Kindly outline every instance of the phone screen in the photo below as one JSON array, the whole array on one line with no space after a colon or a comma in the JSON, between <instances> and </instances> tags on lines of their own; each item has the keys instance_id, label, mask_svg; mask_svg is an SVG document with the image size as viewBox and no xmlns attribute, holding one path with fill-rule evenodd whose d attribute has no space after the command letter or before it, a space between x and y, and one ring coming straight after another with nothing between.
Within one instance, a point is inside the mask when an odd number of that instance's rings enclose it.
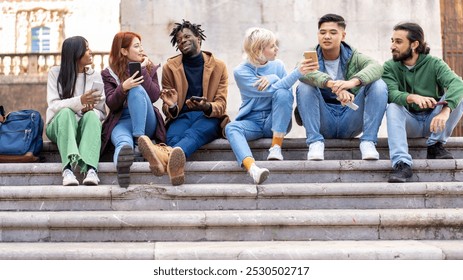
<instances>
[{"instance_id":1,"label":"phone screen","mask_svg":"<svg viewBox=\"0 0 463 280\"><path fill-rule=\"evenodd\" d=\"M139 62L129 62L129 70L130 76L134 75L134 73L138 71L138 73L136 77L135 78L141 77L141 63Z\"/></svg>"}]
</instances>

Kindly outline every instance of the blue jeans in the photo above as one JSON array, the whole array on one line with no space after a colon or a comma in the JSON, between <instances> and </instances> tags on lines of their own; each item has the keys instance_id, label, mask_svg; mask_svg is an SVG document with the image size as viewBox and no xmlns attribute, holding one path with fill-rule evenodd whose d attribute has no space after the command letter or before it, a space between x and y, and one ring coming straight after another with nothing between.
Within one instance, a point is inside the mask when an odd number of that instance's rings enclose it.
<instances>
[{"instance_id":1,"label":"blue jeans","mask_svg":"<svg viewBox=\"0 0 463 280\"><path fill-rule=\"evenodd\" d=\"M393 103L389 104L386 111L387 121L388 142L391 162L393 167L397 162L401 161L411 166L413 162L411 156L408 152L408 145L407 138L417 138L428 137L426 144L428 146L434 145L438 142L445 144L450 136L455 127L462 116L463 112L463 103L462 101L450 114L449 118L446 123L445 128L442 132L436 133L431 133L430 128L430 124L432 120L442 109L442 105L436 106L432 111L413 113L409 111L403 106ZM444 100L444 96L441 100Z\"/></svg>"},{"instance_id":2,"label":"blue jeans","mask_svg":"<svg viewBox=\"0 0 463 280\"><path fill-rule=\"evenodd\" d=\"M272 106L271 111L252 111L241 119L228 124L225 129L226 135L229 141L238 163L241 167L244 158L253 156L248 144L248 141L250 141L262 138L272 138L274 133L285 133L289 132L292 115L292 106L294 98L291 92L292 91L280 89L273 94L272 101Z\"/></svg>"},{"instance_id":3,"label":"blue jeans","mask_svg":"<svg viewBox=\"0 0 463 280\"><path fill-rule=\"evenodd\" d=\"M360 88L355 97L354 103L360 107L355 111L346 106L336 104L326 103L318 87L314 87L300 82L296 91L297 105L303 124L306 130L307 145L317 141L324 141L324 138L333 139L341 138L348 139L353 138L363 132L363 134L360 138L361 141L371 141L376 143L378 131L387 106L388 93L386 84L380 79L370 84Z\"/></svg>"},{"instance_id":4,"label":"blue jeans","mask_svg":"<svg viewBox=\"0 0 463 280\"><path fill-rule=\"evenodd\" d=\"M190 111L179 115L175 120L170 123L167 132L166 138L168 146L179 147L184 151L186 157L188 157L194 153L198 149L202 146L220 137L221 133L221 129L220 126L221 120L217 118L207 118L202 111Z\"/></svg>"},{"instance_id":5,"label":"blue jeans","mask_svg":"<svg viewBox=\"0 0 463 280\"><path fill-rule=\"evenodd\" d=\"M134 142L133 138L145 135L151 138L155 132L157 123L152 102L145 90L142 86L138 86L129 90L127 98L127 107L123 109L121 117L111 133L111 140L116 149L113 158L114 164L117 164L117 158L121 149L125 144L134 147Z\"/></svg>"}]
</instances>

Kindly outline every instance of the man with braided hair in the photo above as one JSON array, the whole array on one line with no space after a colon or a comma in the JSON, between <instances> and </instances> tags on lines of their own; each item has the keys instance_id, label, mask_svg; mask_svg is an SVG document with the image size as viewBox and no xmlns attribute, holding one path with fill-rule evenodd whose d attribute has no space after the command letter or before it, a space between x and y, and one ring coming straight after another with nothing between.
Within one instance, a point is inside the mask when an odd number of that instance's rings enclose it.
<instances>
[{"instance_id":1,"label":"man with braided hair","mask_svg":"<svg viewBox=\"0 0 463 280\"><path fill-rule=\"evenodd\" d=\"M228 88L228 73L225 63L217 59L209 52L201 50L201 43L206 37L200 25L183 20L182 23L176 23L170 35L172 45L182 53L170 58L163 67L161 99L163 100L163 111L166 116L167 136L167 145L182 148L187 158L191 155L200 147L224 135L223 129L229 121L226 111L226 107Z\"/></svg>"}]
</instances>

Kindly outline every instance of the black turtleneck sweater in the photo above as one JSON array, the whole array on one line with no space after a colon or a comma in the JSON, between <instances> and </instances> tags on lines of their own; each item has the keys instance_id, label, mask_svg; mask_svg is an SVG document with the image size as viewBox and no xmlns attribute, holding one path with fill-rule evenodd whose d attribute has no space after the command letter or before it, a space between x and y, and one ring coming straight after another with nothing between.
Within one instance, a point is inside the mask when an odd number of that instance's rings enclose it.
<instances>
[{"instance_id":1,"label":"black turtleneck sweater","mask_svg":"<svg viewBox=\"0 0 463 280\"><path fill-rule=\"evenodd\" d=\"M203 96L203 90L202 86L204 65L204 59L201 51L200 54L194 57L189 57L183 56L182 60L185 74L188 82L188 88L186 98L187 100L193 96ZM189 111L188 106L184 105L181 112Z\"/></svg>"}]
</instances>

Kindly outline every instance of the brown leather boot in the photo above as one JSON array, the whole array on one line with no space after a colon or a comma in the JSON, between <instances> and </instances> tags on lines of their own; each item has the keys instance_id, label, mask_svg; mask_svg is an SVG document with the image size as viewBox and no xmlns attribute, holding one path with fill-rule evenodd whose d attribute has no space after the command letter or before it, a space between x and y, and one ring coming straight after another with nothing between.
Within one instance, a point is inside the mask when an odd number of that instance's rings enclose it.
<instances>
[{"instance_id":1,"label":"brown leather boot","mask_svg":"<svg viewBox=\"0 0 463 280\"><path fill-rule=\"evenodd\" d=\"M139 148L144 158L148 160L150 164L150 168L154 175L161 176L167 173L171 181L172 185L180 185L184 183L184 168L186 160L185 155L182 149L178 147L173 148L164 144L153 144L151 140L146 136L141 136L138 141Z\"/></svg>"},{"instance_id":2,"label":"brown leather boot","mask_svg":"<svg viewBox=\"0 0 463 280\"><path fill-rule=\"evenodd\" d=\"M167 167L167 172L170 178L172 185L180 185L184 183L184 168L186 160L185 155L182 149L178 147L173 148L169 147L167 147L169 150L169 155Z\"/></svg>"},{"instance_id":3,"label":"brown leather boot","mask_svg":"<svg viewBox=\"0 0 463 280\"><path fill-rule=\"evenodd\" d=\"M144 158L148 160L150 169L155 176L161 176L166 174L166 169L168 161L168 154L164 150L157 147L158 145L153 144L150 138L144 135L139 137L138 142L138 146L141 153Z\"/></svg>"}]
</instances>

